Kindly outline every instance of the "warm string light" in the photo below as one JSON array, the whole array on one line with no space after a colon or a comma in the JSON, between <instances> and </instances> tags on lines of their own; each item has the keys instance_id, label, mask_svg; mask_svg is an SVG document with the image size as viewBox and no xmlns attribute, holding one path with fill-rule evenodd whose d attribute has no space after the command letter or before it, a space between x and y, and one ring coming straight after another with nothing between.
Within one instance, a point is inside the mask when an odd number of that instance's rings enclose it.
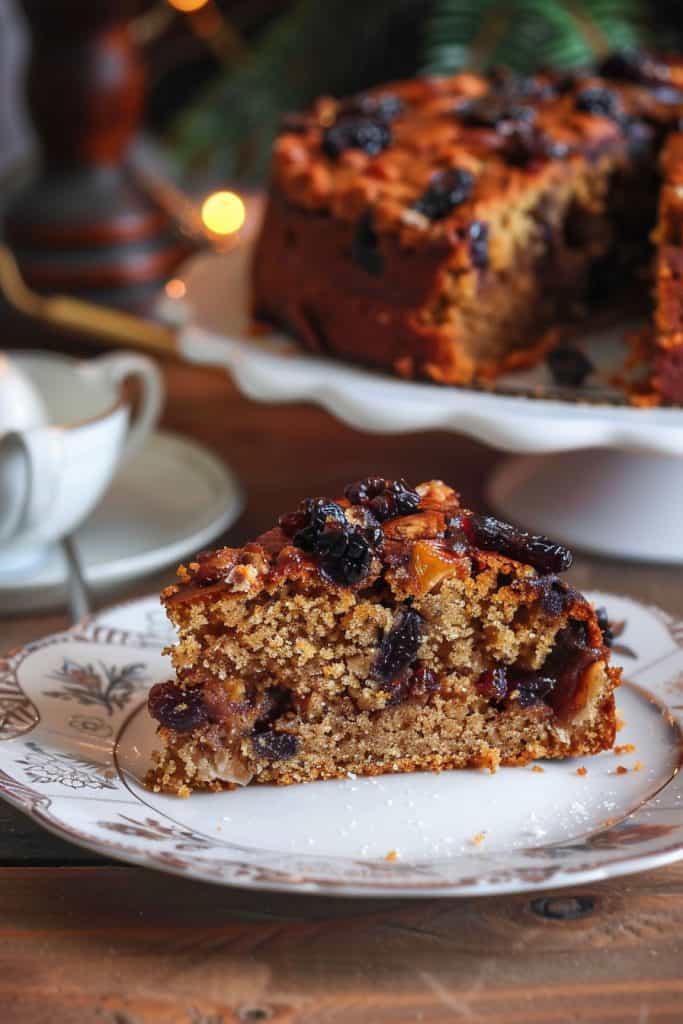
<instances>
[{"instance_id":1,"label":"warm string light","mask_svg":"<svg viewBox=\"0 0 683 1024\"><path fill-rule=\"evenodd\" d=\"M209 3L209 0L168 0L169 5L175 9L183 13L192 13L198 11Z\"/></svg>"},{"instance_id":2,"label":"warm string light","mask_svg":"<svg viewBox=\"0 0 683 1024\"><path fill-rule=\"evenodd\" d=\"M165 291L168 298L178 301L182 299L186 296L186 286L183 280L176 278L172 278L165 284Z\"/></svg>"},{"instance_id":3,"label":"warm string light","mask_svg":"<svg viewBox=\"0 0 683 1024\"><path fill-rule=\"evenodd\" d=\"M168 6L178 12L187 16L191 31L209 47L220 61L229 66L246 52L246 45L237 29L222 13L215 0L167 0Z\"/></svg>"},{"instance_id":4,"label":"warm string light","mask_svg":"<svg viewBox=\"0 0 683 1024\"><path fill-rule=\"evenodd\" d=\"M223 237L231 235L240 230L245 221L246 215L245 205L241 198L233 192L227 191L218 191L209 196L203 203L201 209L201 219L206 230L213 235Z\"/></svg>"}]
</instances>

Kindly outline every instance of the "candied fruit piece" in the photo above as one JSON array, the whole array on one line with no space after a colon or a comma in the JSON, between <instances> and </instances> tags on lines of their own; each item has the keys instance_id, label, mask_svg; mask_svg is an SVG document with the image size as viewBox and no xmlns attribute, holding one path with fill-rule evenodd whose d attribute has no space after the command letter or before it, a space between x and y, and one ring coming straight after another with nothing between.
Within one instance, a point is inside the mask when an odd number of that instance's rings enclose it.
<instances>
[{"instance_id":1,"label":"candied fruit piece","mask_svg":"<svg viewBox=\"0 0 683 1024\"><path fill-rule=\"evenodd\" d=\"M574 589L554 575L545 575L526 581L527 585L531 587L537 592L540 604L544 612L549 616L557 618L565 611L577 596Z\"/></svg>"},{"instance_id":2,"label":"candied fruit piece","mask_svg":"<svg viewBox=\"0 0 683 1024\"><path fill-rule=\"evenodd\" d=\"M616 95L609 90L599 86L589 86L577 94L575 101L575 107L577 111L607 118L621 123L624 115L623 109Z\"/></svg>"},{"instance_id":3,"label":"candied fruit piece","mask_svg":"<svg viewBox=\"0 0 683 1024\"><path fill-rule=\"evenodd\" d=\"M440 684L432 671L426 665L418 664L402 670L389 684L389 706L394 706L407 701L423 705L427 703L433 695L440 691Z\"/></svg>"},{"instance_id":4,"label":"candied fruit piece","mask_svg":"<svg viewBox=\"0 0 683 1024\"><path fill-rule=\"evenodd\" d=\"M511 97L504 91L492 91L469 102L458 111L460 119L469 126L494 129L502 132L521 123L534 121L535 116L535 108L522 104L511 102Z\"/></svg>"},{"instance_id":5,"label":"candied fruit piece","mask_svg":"<svg viewBox=\"0 0 683 1024\"><path fill-rule=\"evenodd\" d=\"M670 71L666 64L661 63L649 55L636 49L624 48L610 54L597 66L598 73L603 77L628 82L655 84L667 84L670 80Z\"/></svg>"},{"instance_id":6,"label":"candied fruit piece","mask_svg":"<svg viewBox=\"0 0 683 1024\"><path fill-rule=\"evenodd\" d=\"M411 578L411 589L417 596L421 596L433 590L441 580L453 574L455 568L453 555L442 554L435 545L425 541L415 541L411 551L411 558L409 570Z\"/></svg>"},{"instance_id":7,"label":"candied fruit piece","mask_svg":"<svg viewBox=\"0 0 683 1024\"><path fill-rule=\"evenodd\" d=\"M335 158L348 149L359 149L369 156L375 156L391 144L391 129L383 118L350 114L343 114L323 132L322 150L329 156Z\"/></svg>"},{"instance_id":8,"label":"candied fruit piece","mask_svg":"<svg viewBox=\"0 0 683 1024\"><path fill-rule=\"evenodd\" d=\"M318 537L315 552L319 557L319 565L322 572L335 583L350 585L357 583L367 575L370 569L373 555L373 548L361 529L349 526L343 527L337 524L329 524Z\"/></svg>"},{"instance_id":9,"label":"candied fruit piece","mask_svg":"<svg viewBox=\"0 0 683 1024\"><path fill-rule=\"evenodd\" d=\"M514 126L510 131L506 132L501 150L501 154L507 163L513 166L524 167L535 161L541 161L553 158L559 158L567 155L568 149L566 144L552 139L548 134L532 123L525 122Z\"/></svg>"},{"instance_id":10,"label":"candied fruit piece","mask_svg":"<svg viewBox=\"0 0 683 1024\"><path fill-rule=\"evenodd\" d=\"M420 642L423 619L414 609L406 608L401 612L390 630L383 638L374 666L374 675L383 680L388 681L392 680L415 660Z\"/></svg>"},{"instance_id":11,"label":"candied fruit piece","mask_svg":"<svg viewBox=\"0 0 683 1024\"><path fill-rule=\"evenodd\" d=\"M580 388L594 369L593 362L579 349L570 345L563 345L551 350L545 358L555 383L559 386L574 388Z\"/></svg>"},{"instance_id":12,"label":"candied fruit piece","mask_svg":"<svg viewBox=\"0 0 683 1024\"><path fill-rule=\"evenodd\" d=\"M409 515L416 511L420 503L420 496L409 488L405 480L389 480L378 477L368 477L345 487L345 495L352 505L361 505L366 507L378 522L383 522L392 518Z\"/></svg>"},{"instance_id":13,"label":"candied fruit piece","mask_svg":"<svg viewBox=\"0 0 683 1024\"><path fill-rule=\"evenodd\" d=\"M542 671L549 673L557 678L559 685L551 703L556 711L561 714L574 710L578 710L585 705L590 688L590 675L589 670L601 656L601 650L590 645L589 631L585 622L570 619L566 627L557 634L553 648L545 660Z\"/></svg>"},{"instance_id":14,"label":"candied fruit piece","mask_svg":"<svg viewBox=\"0 0 683 1024\"><path fill-rule=\"evenodd\" d=\"M295 756L298 750L298 741L297 737L285 732L277 732L269 730L261 733L257 733L252 736L252 745L256 755L270 760L286 760Z\"/></svg>"},{"instance_id":15,"label":"candied fruit piece","mask_svg":"<svg viewBox=\"0 0 683 1024\"><path fill-rule=\"evenodd\" d=\"M354 585L369 573L375 548L381 544L382 534L378 526L360 527L349 522L341 506L322 498L304 501L296 513L280 517L279 524L285 533L292 536L292 543L306 553L317 556L319 569L329 580L344 585Z\"/></svg>"},{"instance_id":16,"label":"candied fruit piece","mask_svg":"<svg viewBox=\"0 0 683 1024\"><path fill-rule=\"evenodd\" d=\"M485 671L478 679L475 684L476 689L485 697L496 702L504 700L508 692L508 685L507 672L505 666L500 665Z\"/></svg>"},{"instance_id":17,"label":"candied fruit piece","mask_svg":"<svg viewBox=\"0 0 683 1024\"><path fill-rule=\"evenodd\" d=\"M151 715L163 726L179 732L185 732L194 729L208 721L209 716L208 709L202 700L201 687L196 687L185 690L175 683L167 682L154 685L150 690L148 698L148 708Z\"/></svg>"},{"instance_id":18,"label":"candied fruit piece","mask_svg":"<svg viewBox=\"0 0 683 1024\"><path fill-rule=\"evenodd\" d=\"M596 609L596 616L602 635L604 643L606 647L611 647L613 644L614 637L607 610L604 606Z\"/></svg>"},{"instance_id":19,"label":"candied fruit piece","mask_svg":"<svg viewBox=\"0 0 683 1024\"><path fill-rule=\"evenodd\" d=\"M413 209L434 221L442 219L450 214L452 210L467 200L473 191L474 183L474 178L470 171L457 167L441 172L436 175L427 189L413 204Z\"/></svg>"},{"instance_id":20,"label":"candied fruit piece","mask_svg":"<svg viewBox=\"0 0 683 1024\"><path fill-rule=\"evenodd\" d=\"M379 245L379 240L374 227L372 212L367 210L361 217L357 223L351 245L351 255L354 262L368 273L377 276L381 275L383 271L383 260Z\"/></svg>"},{"instance_id":21,"label":"candied fruit piece","mask_svg":"<svg viewBox=\"0 0 683 1024\"><path fill-rule=\"evenodd\" d=\"M304 514L303 525L294 533L293 540L295 545L308 552L312 552L315 548L318 535L322 532L328 522L335 522L343 526L346 522L344 511L339 505L323 498L317 499L308 499L302 503L298 514ZM293 517L281 517L280 526L284 518L288 527L293 526Z\"/></svg>"},{"instance_id":22,"label":"candied fruit piece","mask_svg":"<svg viewBox=\"0 0 683 1024\"><path fill-rule=\"evenodd\" d=\"M517 703L522 707L526 708L545 701L547 697L551 694L557 683L557 679L553 676L540 672L516 670L511 685L517 693Z\"/></svg>"},{"instance_id":23,"label":"candied fruit piece","mask_svg":"<svg viewBox=\"0 0 683 1024\"><path fill-rule=\"evenodd\" d=\"M431 669L424 665L418 665L411 670L411 676L408 690L410 698L421 702L428 699L431 695L440 691L440 684Z\"/></svg>"},{"instance_id":24,"label":"candied fruit piece","mask_svg":"<svg viewBox=\"0 0 683 1024\"><path fill-rule=\"evenodd\" d=\"M400 97L392 93L384 93L380 95L359 94L342 102L341 107L343 114L351 114L369 117L388 123L394 120L404 110L404 103Z\"/></svg>"},{"instance_id":25,"label":"candied fruit piece","mask_svg":"<svg viewBox=\"0 0 683 1024\"><path fill-rule=\"evenodd\" d=\"M530 534L514 526L487 515L472 515L468 517L462 517L462 528L471 543L485 550L491 550L533 567L543 574L553 574L567 570L572 565L572 555L568 549L544 536Z\"/></svg>"}]
</instances>

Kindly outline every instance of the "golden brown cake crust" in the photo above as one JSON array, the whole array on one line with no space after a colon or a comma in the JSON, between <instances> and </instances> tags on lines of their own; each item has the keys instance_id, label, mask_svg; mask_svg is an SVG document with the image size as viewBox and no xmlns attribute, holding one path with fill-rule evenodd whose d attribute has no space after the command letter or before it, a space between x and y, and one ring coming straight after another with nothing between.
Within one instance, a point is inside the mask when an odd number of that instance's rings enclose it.
<instances>
[{"instance_id":1,"label":"golden brown cake crust","mask_svg":"<svg viewBox=\"0 0 683 1024\"><path fill-rule=\"evenodd\" d=\"M357 774L525 763L531 759L598 752L613 743L615 724L613 692L620 676L608 663L607 634L587 600L557 577L572 561L565 548L463 508L455 491L436 480L412 490L401 482L370 478L350 486L341 500L309 499L251 545L205 553L179 571L179 582L161 595L180 640L171 650L177 681L153 687L149 702L165 746L150 777L152 787L185 794L194 788L228 788L251 781L287 783Z\"/></svg>"},{"instance_id":2,"label":"golden brown cake crust","mask_svg":"<svg viewBox=\"0 0 683 1024\"><path fill-rule=\"evenodd\" d=\"M311 110L288 121L275 143L270 197L252 268L254 317L286 326L310 349L381 367L405 377L422 377L448 384L486 383L522 352L538 359L547 330L580 313L590 292L592 268L612 257L622 229L623 208L643 206L645 229L634 233L645 238L654 218L649 187L642 188L642 168L654 166L662 135L683 115L681 60L672 58L625 72L614 63L603 70L613 77L548 73L524 80L463 74L447 78L393 83L345 101L323 96ZM444 206L442 182L455 173L462 176L455 203ZM626 186L626 203L611 195Z\"/></svg>"}]
</instances>

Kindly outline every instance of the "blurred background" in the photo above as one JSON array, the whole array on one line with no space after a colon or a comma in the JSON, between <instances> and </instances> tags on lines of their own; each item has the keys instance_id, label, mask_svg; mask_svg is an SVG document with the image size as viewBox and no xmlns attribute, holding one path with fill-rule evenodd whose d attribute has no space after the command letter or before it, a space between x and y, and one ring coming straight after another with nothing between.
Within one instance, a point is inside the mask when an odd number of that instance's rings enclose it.
<instances>
[{"instance_id":1,"label":"blurred background","mask_svg":"<svg viewBox=\"0 0 683 1024\"><path fill-rule=\"evenodd\" d=\"M347 94L393 78L506 65L523 74L543 65L580 67L616 49L644 46L665 51L679 51L683 42L683 16L676 0L425 0L97 0L0 0L0 213L4 237L27 284L37 292L74 294L99 304L145 314L156 313L158 294L190 252L248 235L258 221L259 194L267 174L270 145L283 112L307 106L319 93ZM6 298L9 271L6 253L0 290Z\"/></svg>"},{"instance_id":2,"label":"blurred background","mask_svg":"<svg viewBox=\"0 0 683 1024\"><path fill-rule=\"evenodd\" d=\"M306 105L322 91L342 95L384 80L424 72L442 73L465 67L478 69L506 63L523 73L543 64L576 66L589 62L597 52L641 43L669 50L679 49L683 38L683 17L679 0L507 0L294 0L141 0L113 5L127 22L147 68L147 95L143 125L146 135L162 144L169 161L200 188L210 181L260 182L266 170L269 144L282 112ZM0 0L0 171L17 170L35 151L23 90L29 37L20 0ZM49 4L28 1L24 6L39 26L41 5L70 26L89 19L88 8L109 6L68 0L50 0Z\"/></svg>"}]
</instances>

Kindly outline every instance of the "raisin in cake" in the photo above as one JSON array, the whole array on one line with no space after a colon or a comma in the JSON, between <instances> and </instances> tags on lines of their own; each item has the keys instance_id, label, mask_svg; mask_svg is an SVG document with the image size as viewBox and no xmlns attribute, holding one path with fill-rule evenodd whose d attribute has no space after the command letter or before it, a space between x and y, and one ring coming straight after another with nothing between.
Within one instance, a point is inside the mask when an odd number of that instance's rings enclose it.
<instances>
[{"instance_id":1,"label":"raisin in cake","mask_svg":"<svg viewBox=\"0 0 683 1024\"><path fill-rule=\"evenodd\" d=\"M683 63L678 59L656 60L634 53L608 58L595 73L543 73L531 79L500 72L488 77L466 74L396 83L343 101L321 98L309 112L287 118L275 145L269 201L252 268L254 317L285 326L311 349L386 368L406 377L424 377L451 385L486 381L506 368L533 362L558 338L554 328L585 312L595 296L644 296L648 288L632 285L652 256L647 240L656 218L657 156L664 140L683 115ZM655 378L667 400L683 401L678 355L672 372L679 384L666 388L671 360L661 359Z\"/></svg>"},{"instance_id":2,"label":"raisin in cake","mask_svg":"<svg viewBox=\"0 0 683 1024\"><path fill-rule=\"evenodd\" d=\"M148 704L164 745L148 780L155 789L185 794L197 788L221 789L254 782L285 784L357 774L523 764L535 758L558 758L601 751L612 746L615 733L614 691L620 670L610 667L606 624L585 599L558 576L572 561L567 549L461 507L456 492L437 480L410 490L402 483L373 478L349 486L341 500L309 499L295 512L281 517L277 527L241 549L225 548L203 554L179 572L179 583L168 588L161 597L179 638L171 652L177 678L152 687Z\"/></svg>"}]
</instances>

